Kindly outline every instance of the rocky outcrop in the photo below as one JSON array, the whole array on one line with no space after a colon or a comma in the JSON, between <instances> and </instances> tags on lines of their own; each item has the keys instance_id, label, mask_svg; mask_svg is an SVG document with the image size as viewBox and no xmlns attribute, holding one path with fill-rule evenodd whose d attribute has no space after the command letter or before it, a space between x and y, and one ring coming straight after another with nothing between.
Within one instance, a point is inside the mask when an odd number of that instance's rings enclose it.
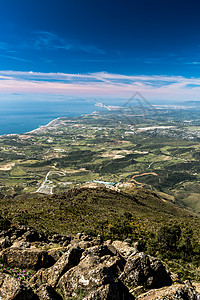
<instances>
[{"instance_id":1,"label":"rocky outcrop","mask_svg":"<svg viewBox=\"0 0 200 300\"><path fill-rule=\"evenodd\" d=\"M77 266L71 269L62 276L58 282L58 286L65 296L66 297L73 296L77 289L83 289L86 293L92 290L95 290L105 285L109 284L113 285L115 280L115 273L118 269L118 267L121 263L120 258L116 257L106 256L101 257L96 255L88 255L83 258Z\"/></svg>"},{"instance_id":2,"label":"rocky outcrop","mask_svg":"<svg viewBox=\"0 0 200 300\"><path fill-rule=\"evenodd\" d=\"M171 275L160 260L142 252L136 243L133 247L127 242L115 241L113 242L109 240L104 242L99 235L95 240L83 233L79 233L73 237L61 235L55 235L48 239L48 238L33 230L24 226L19 227L0 232L0 258L6 267L1 269L0 278L0 299L14 300L37 299L51 300L70 299L97 300L124 300L142 299L147 300L160 299L200 300L200 296L194 286L188 283L172 285L172 279L175 275ZM21 281L8 274L9 267L13 269L17 267L36 271L35 275L28 282ZM139 296L135 296L142 293L145 293Z\"/></svg>"},{"instance_id":3,"label":"rocky outcrop","mask_svg":"<svg viewBox=\"0 0 200 300\"><path fill-rule=\"evenodd\" d=\"M55 287L58 281L62 275L75 266L79 263L81 255L83 251L79 248L75 247L72 247L51 267L46 269L39 270L30 281L30 284L35 287L39 287L42 283L47 283L51 284L52 287Z\"/></svg>"},{"instance_id":4,"label":"rocky outcrop","mask_svg":"<svg viewBox=\"0 0 200 300\"><path fill-rule=\"evenodd\" d=\"M12 244L8 236L4 237L3 236L0 240L0 250L6 249L7 248L11 246Z\"/></svg>"},{"instance_id":5,"label":"rocky outcrop","mask_svg":"<svg viewBox=\"0 0 200 300\"><path fill-rule=\"evenodd\" d=\"M9 248L11 249L7 249L3 252L2 259L3 263L12 268L16 267L29 269L38 270L43 267L47 267L48 257L48 252L40 249L27 249Z\"/></svg>"},{"instance_id":6,"label":"rocky outcrop","mask_svg":"<svg viewBox=\"0 0 200 300\"><path fill-rule=\"evenodd\" d=\"M195 289L195 287L188 282L184 283L186 284L177 284L169 287L165 287L157 290L151 290L148 292L143 294L138 297L138 300L163 300L167 299L174 300L180 299L187 300L200 300L200 295Z\"/></svg>"},{"instance_id":7,"label":"rocky outcrop","mask_svg":"<svg viewBox=\"0 0 200 300\"><path fill-rule=\"evenodd\" d=\"M126 258L128 258L131 254L135 254L137 251L134 247L128 246L130 245L126 242L118 241L114 241L112 244L117 251Z\"/></svg>"},{"instance_id":8,"label":"rocky outcrop","mask_svg":"<svg viewBox=\"0 0 200 300\"><path fill-rule=\"evenodd\" d=\"M124 270L119 277L127 286L131 287L144 286L147 288L159 288L165 286L171 285L172 281L169 273L167 272L165 267L159 259L150 256L142 252L139 252L131 255L127 260Z\"/></svg>"},{"instance_id":9,"label":"rocky outcrop","mask_svg":"<svg viewBox=\"0 0 200 300\"><path fill-rule=\"evenodd\" d=\"M134 296L130 294L127 288L120 283L114 283L110 284L107 284L103 286L102 286L95 291L90 292L83 300L120 300L124 299L129 300L134 300L135 298Z\"/></svg>"},{"instance_id":10,"label":"rocky outcrop","mask_svg":"<svg viewBox=\"0 0 200 300\"><path fill-rule=\"evenodd\" d=\"M7 274L0 273L0 299L5 300L11 300L9 299L16 300L32 300L36 299L36 295L33 292L29 285L25 283L22 283L16 279L11 276Z\"/></svg>"},{"instance_id":11,"label":"rocky outcrop","mask_svg":"<svg viewBox=\"0 0 200 300\"><path fill-rule=\"evenodd\" d=\"M54 290L50 284L42 284L38 289L36 292L36 294L38 298L38 300L62 300L62 297Z\"/></svg>"}]
</instances>

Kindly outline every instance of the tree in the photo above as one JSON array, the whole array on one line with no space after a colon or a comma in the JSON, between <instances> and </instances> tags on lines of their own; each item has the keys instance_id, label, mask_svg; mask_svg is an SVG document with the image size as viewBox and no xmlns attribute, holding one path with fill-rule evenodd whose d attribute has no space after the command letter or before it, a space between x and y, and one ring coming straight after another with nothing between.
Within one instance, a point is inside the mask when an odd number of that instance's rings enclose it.
<instances>
[{"instance_id":1,"label":"tree","mask_svg":"<svg viewBox=\"0 0 200 300\"><path fill-rule=\"evenodd\" d=\"M179 225L167 226L165 225L160 228L157 234L157 237L158 247L161 252L177 252L178 248L178 242L181 236L181 229Z\"/></svg>"}]
</instances>

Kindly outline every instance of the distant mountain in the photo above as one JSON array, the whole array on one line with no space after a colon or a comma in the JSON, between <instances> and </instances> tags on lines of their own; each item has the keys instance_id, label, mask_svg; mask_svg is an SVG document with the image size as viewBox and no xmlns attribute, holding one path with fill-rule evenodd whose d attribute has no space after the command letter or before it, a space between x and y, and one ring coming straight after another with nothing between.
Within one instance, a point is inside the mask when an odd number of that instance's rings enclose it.
<instances>
[{"instance_id":1,"label":"distant mountain","mask_svg":"<svg viewBox=\"0 0 200 300\"><path fill-rule=\"evenodd\" d=\"M198 101L194 101L190 100L192 101L185 101L180 103L179 105L184 106L200 106L200 100Z\"/></svg>"}]
</instances>

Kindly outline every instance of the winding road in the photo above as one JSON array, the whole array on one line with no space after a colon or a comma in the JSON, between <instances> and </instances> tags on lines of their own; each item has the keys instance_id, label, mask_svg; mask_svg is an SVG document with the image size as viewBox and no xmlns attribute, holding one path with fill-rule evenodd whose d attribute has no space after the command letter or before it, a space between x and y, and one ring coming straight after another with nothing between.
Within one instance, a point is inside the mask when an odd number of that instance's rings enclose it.
<instances>
[{"instance_id":1,"label":"winding road","mask_svg":"<svg viewBox=\"0 0 200 300\"><path fill-rule=\"evenodd\" d=\"M65 176L66 174L65 172L59 171L50 171L46 174L45 179L42 184L37 190L36 193L53 194L53 189L55 186L52 181L48 179L49 175L52 174L56 174L60 176Z\"/></svg>"}]
</instances>

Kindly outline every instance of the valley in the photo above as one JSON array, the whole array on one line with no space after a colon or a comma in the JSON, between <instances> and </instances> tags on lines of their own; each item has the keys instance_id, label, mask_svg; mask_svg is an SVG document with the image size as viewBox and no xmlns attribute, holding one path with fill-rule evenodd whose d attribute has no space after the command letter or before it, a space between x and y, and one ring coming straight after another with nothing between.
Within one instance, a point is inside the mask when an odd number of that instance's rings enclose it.
<instances>
[{"instance_id":1,"label":"valley","mask_svg":"<svg viewBox=\"0 0 200 300\"><path fill-rule=\"evenodd\" d=\"M6 135L0 137L0 195L14 196L24 193L41 193L50 194L63 192L72 188L83 187L97 187L102 186L121 191L129 191L136 187L142 187L164 193L177 204L199 213L200 209L199 199L200 187L200 165L199 161L200 153L200 121L197 114L198 108L190 107L175 108L165 107L155 110L145 108L145 114L142 114L141 108L137 107L111 111L105 110L80 117L68 118L59 118L31 132L20 135Z\"/></svg>"}]
</instances>

